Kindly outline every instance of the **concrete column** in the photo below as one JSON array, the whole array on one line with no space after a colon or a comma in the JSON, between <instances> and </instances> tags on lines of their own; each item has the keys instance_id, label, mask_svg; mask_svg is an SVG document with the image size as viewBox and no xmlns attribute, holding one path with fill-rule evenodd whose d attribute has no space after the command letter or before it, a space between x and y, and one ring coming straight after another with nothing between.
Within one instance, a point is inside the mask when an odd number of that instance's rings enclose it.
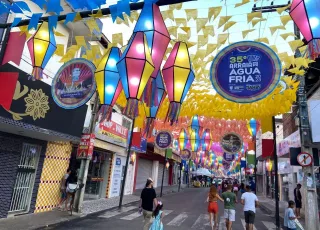
<instances>
[{"instance_id":1,"label":"concrete column","mask_svg":"<svg viewBox=\"0 0 320 230\"><path fill-rule=\"evenodd\" d=\"M160 186L158 186L161 182L161 180L158 184L158 173L159 165L159 161L153 161L152 171L152 175L151 176L154 182L154 187L156 188Z\"/></svg>"}]
</instances>

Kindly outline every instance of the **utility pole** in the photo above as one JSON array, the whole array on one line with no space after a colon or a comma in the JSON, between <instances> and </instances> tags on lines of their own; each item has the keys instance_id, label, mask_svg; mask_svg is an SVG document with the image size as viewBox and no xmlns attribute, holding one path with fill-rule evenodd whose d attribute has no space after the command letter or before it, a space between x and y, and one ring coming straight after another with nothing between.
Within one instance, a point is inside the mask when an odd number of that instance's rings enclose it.
<instances>
[{"instance_id":1,"label":"utility pole","mask_svg":"<svg viewBox=\"0 0 320 230\"><path fill-rule=\"evenodd\" d=\"M167 160L167 150L165 150L165 155L164 164L162 178L161 186L160 197L162 197L163 190L163 186L164 178L165 171Z\"/></svg>"},{"instance_id":2,"label":"utility pole","mask_svg":"<svg viewBox=\"0 0 320 230\"><path fill-rule=\"evenodd\" d=\"M273 128L273 138L274 142L273 147L274 168L275 174L275 197L276 209L275 213L276 223L277 230L281 229L280 228L280 221L279 202L279 188L278 167L277 147L277 143L276 138L277 140L276 123L274 115L272 118ZM272 170L271 173L271 178L272 176Z\"/></svg>"}]
</instances>

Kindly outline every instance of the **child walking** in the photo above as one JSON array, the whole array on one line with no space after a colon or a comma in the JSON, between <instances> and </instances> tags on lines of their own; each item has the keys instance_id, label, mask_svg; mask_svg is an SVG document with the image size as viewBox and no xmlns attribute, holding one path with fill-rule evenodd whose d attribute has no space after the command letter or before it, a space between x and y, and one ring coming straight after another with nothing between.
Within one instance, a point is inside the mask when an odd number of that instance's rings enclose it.
<instances>
[{"instance_id":1,"label":"child walking","mask_svg":"<svg viewBox=\"0 0 320 230\"><path fill-rule=\"evenodd\" d=\"M295 221L296 217L294 213L295 202L291 200L288 203L288 207L285 211L284 220L284 226L285 226L287 230L296 230L296 225Z\"/></svg>"},{"instance_id":2,"label":"child walking","mask_svg":"<svg viewBox=\"0 0 320 230\"><path fill-rule=\"evenodd\" d=\"M163 215L163 210L162 212L163 205L161 201L158 201L157 207L155 209L153 213L154 220L149 230L163 230L163 225L162 221Z\"/></svg>"}]
</instances>

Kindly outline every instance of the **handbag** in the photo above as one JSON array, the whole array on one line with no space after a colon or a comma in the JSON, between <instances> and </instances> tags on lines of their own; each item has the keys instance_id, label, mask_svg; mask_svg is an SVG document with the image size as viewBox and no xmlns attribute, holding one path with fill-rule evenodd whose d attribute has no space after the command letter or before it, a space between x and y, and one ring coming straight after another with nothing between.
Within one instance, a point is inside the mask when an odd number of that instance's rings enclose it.
<instances>
[{"instance_id":1,"label":"handbag","mask_svg":"<svg viewBox=\"0 0 320 230\"><path fill-rule=\"evenodd\" d=\"M296 227L297 230L304 230L303 226L301 224L298 219L293 220L295 221Z\"/></svg>"},{"instance_id":2,"label":"handbag","mask_svg":"<svg viewBox=\"0 0 320 230\"><path fill-rule=\"evenodd\" d=\"M67 192L70 193L75 193L78 188L78 184L74 184L70 183L67 185Z\"/></svg>"}]
</instances>

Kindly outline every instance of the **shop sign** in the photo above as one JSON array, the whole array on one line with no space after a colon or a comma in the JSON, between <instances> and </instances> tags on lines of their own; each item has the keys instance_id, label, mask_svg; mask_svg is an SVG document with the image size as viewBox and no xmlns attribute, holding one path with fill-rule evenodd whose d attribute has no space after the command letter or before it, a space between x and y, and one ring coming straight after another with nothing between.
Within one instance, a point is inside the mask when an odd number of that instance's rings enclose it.
<instances>
[{"instance_id":1,"label":"shop sign","mask_svg":"<svg viewBox=\"0 0 320 230\"><path fill-rule=\"evenodd\" d=\"M83 128L83 122L86 116L87 106L83 106L72 111L63 109L55 103L51 95L51 86L41 81L34 81L28 80L29 74L7 63L7 64L0 66L0 116L5 118L23 122L26 129L33 129L32 126L41 127L40 132L48 133L51 130L64 134L79 138L81 137Z\"/></svg>"},{"instance_id":2,"label":"shop sign","mask_svg":"<svg viewBox=\"0 0 320 230\"><path fill-rule=\"evenodd\" d=\"M190 150L186 149L183 149L185 150L180 151L180 155L181 159L187 161L191 159L192 154Z\"/></svg>"},{"instance_id":3,"label":"shop sign","mask_svg":"<svg viewBox=\"0 0 320 230\"><path fill-rule=\"evenodd\" d=\"M76 58L68 62L67 62L59 69L52 82L51 90L52 96L55 102L61 107L65 109L74 109L81 106L89 101L93 94L96 90L96 84L94 76L95 70L94 64L87 60L82 58Z\"/></svg>"},{"instance_id":4,"label":"shop sign","mask_svg":"<svg viewBox=\"0 0 320 230\"><path fill-rule=\"evenodd\" d=\"M243 41L241 42L233 43L219 52L213 61L210 71L210 76L213 86L219 94L228 100L240 103L250 103L261 100L271 93L277 85L280 80L281 72L281 63L275 52L270 48L262 43L250 41Z\"/></svg>"},{"instance_id":5,"label":"shop sign","mask_svg":"<svg viewBox=\"0 0 320 230\"><path fill-rule=\"evenodd\" d=\"M242 148L243 144L242 138L237 134L232 132L224 134L222 138L221 139L220 144L223 149L226 153L233 154L240 152Z\"/></svg>"},{"instance_id":6,"label":"shop sign","mask_svg":"<svg viewBox=\"0 0 320 230\"><path fill-rule=\"evenodd\" d=\"M169 148L171 146L173 139L171 132L165 131L162 131L158 132L155 138L155 144L158 149L164 149L162 150Z\"/></svg>"},{"instance_id":7,"label":"shop sign","mask_svg":"<svg viewBox=\"0 0 320 230\"><path fill-rule=\"evenodd\" d=\"M137 152L140 153L146 153L147 147L147 139L145 138L141 138L140 147L132 145L131 147L131 151Z\"/></svg>"},{"instance_id":8,"label":"shop sign","mask_svg":"<svg viewBox=\"0 0 320 230\"><path fill-rule=\"evenodd\" d=\"M113 121L105 121L101 123L99 123L96 127L96 134L97 138L111 143L117 145L124 147L128 146L127 145L128 131L128 129L118 124Z\"/></svg>"},{"instance_id":9,"label":"shop sign","mask_svg":"<svg viewBox=\"0 0 320 230\"><path fill-rule=\"evenodd\" d=\"M287 137L278 144L277 145L277 154L278 156L282 156L290 152L290 148L294 148L301 147L300 136L299 130L297 130L297 131L293 133L289 136Z\"/></svg>"},{"instance_id":10,"label":"shop sign","mask_svg":"<svg viewBox=\"0 0 320 230\"><path fill-rule=\"evenodd\" d=\"M91 160L92 158L94 146L95 135L93 134L86 134L82 135L80 143L78 147L77 154L77 159L89 159Z\"/></svg>"},{"instance_id":11,"label":"shop sign","mask_svg":"<svg viewBox=\"0 0 320 230\"><path fill-rule=\"evenodd\" d=\"M116 158L113 160L115 160L113 164L112 178L111 185L110 193L110 197L114 197L119 196L120 192L121 183L122 179L123 170L122 161L121 157L118 157L116 154Z\"/></svg>"},{"instance_id":12,"label":"shop sign","mask_svg":"<svg viewBox=\"0 0 320 230\"><path fill-rule=\"evenodd\" d=\"M235 159L235 155L234 154L224 153L223 156L224 160L230 162L234 160Z\"/></svg>"}]
</instances>

